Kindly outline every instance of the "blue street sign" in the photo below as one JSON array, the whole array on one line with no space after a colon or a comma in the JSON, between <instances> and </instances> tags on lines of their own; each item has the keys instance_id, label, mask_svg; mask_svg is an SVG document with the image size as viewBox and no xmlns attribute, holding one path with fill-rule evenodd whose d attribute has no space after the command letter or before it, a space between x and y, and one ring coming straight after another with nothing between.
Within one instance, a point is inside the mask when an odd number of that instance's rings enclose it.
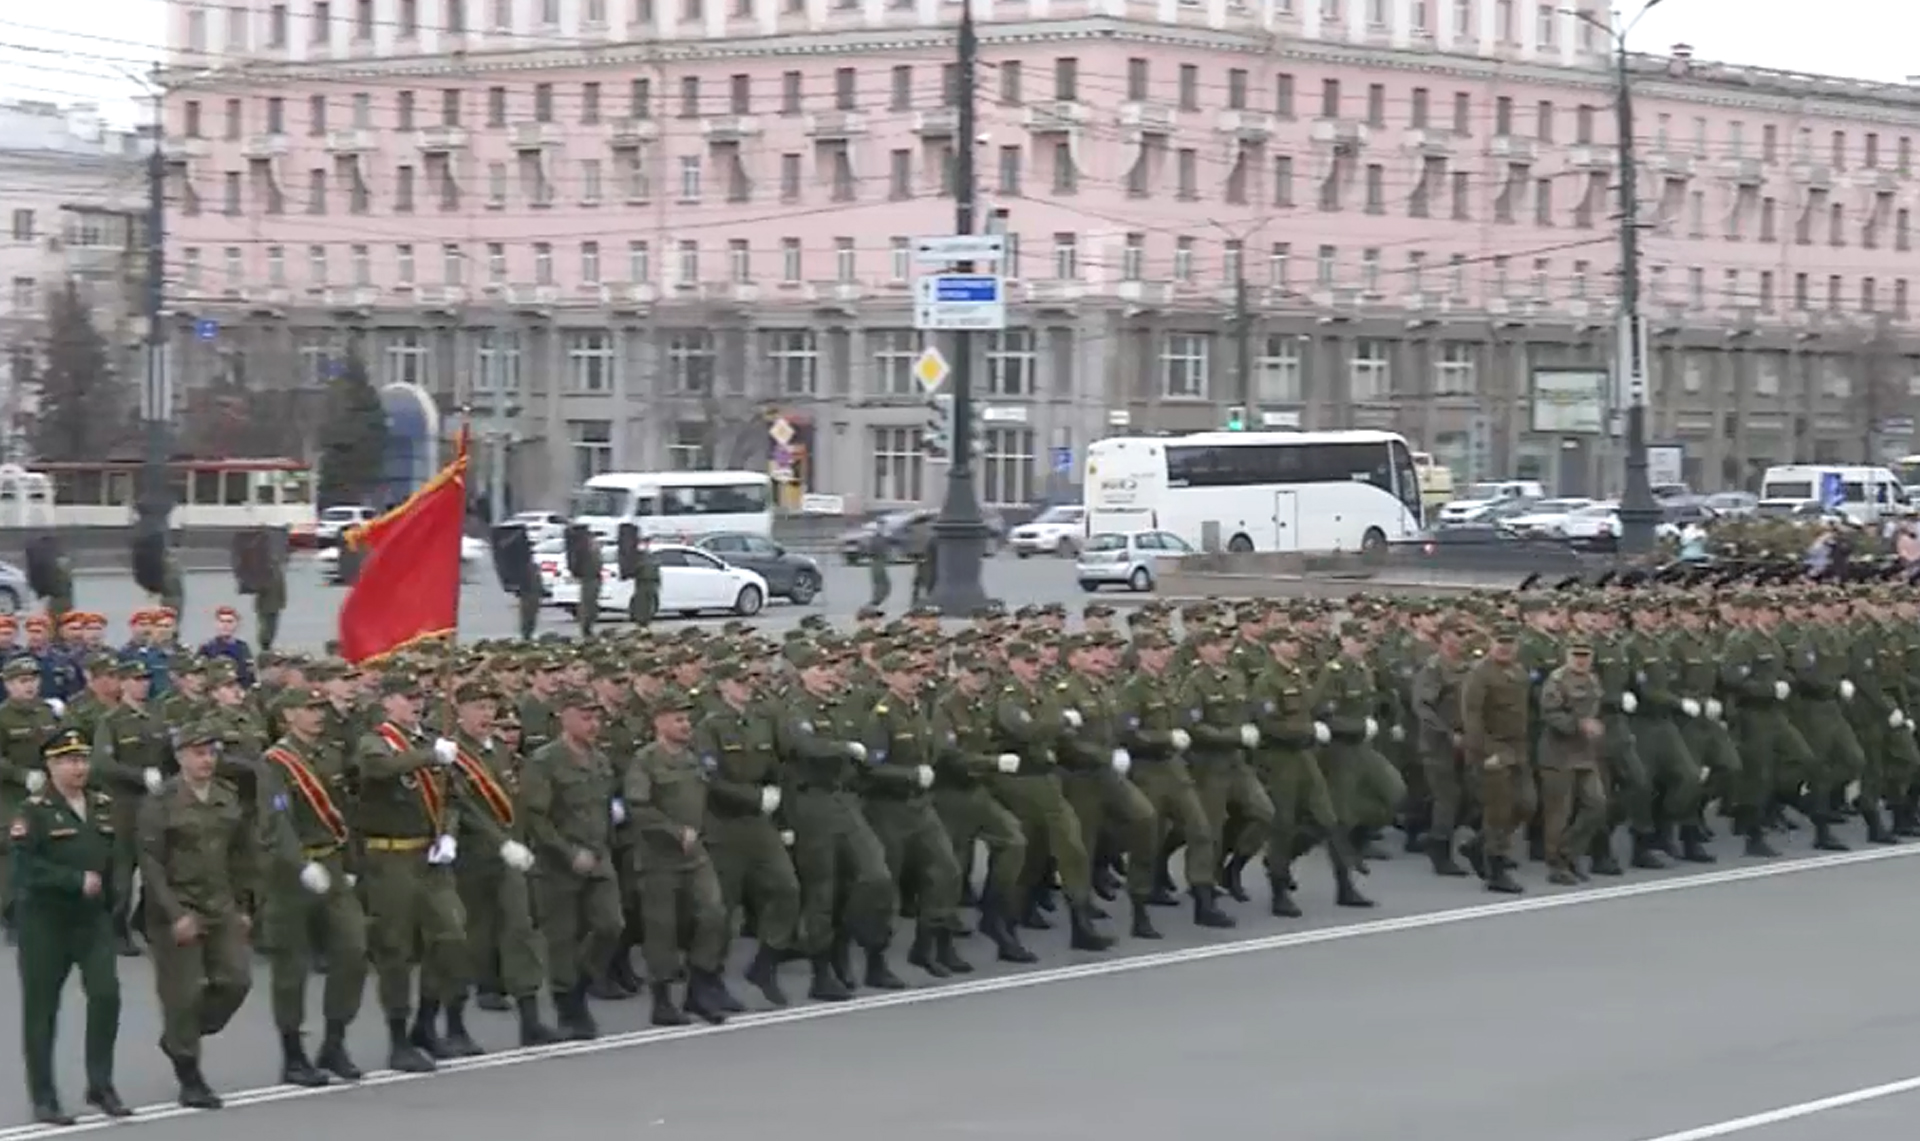
<instances>
[{"instance_id":1,"label":"blue street sign","mask_svg":"<svg viewBox=\"0 0 1920 1141\"><path fill-rule=\"evenodd\" d=\"M1071 473L1073 464L1073 450L1071 446L1057 446L1052 449L1053 469L1055 474L1066 475Z\"/></svg>"},{"instance_id":2,"label":"blue street sign","mask_svg":"<svg viewBox=\"0 0 1920 1141\"><path fill-rule=\"evenodd\" d=\"M201 341L211 341L217 338L220 326L216 320L208 318L197 319L194 328L195 336Z\"/></svg>"},{"instance_id":3,"label":"blue street sign","mask_svg":"<svg viewBox=\"0 0 1920 1141\"><path fill-rule=\"evenodd\" d=\"M990 304L1000 300L1001 280L995 275L967 275L951 274L934 277L934 301L941 304Z\"/></svg>"}]
</instances>

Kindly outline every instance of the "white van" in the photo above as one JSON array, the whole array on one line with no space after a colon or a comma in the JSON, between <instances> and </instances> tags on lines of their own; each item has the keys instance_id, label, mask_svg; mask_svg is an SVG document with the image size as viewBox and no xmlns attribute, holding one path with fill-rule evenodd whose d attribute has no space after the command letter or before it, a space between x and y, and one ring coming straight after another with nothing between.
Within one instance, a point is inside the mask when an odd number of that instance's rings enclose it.
<instances>
[{"instance_id":1,"label":"white van","mask_svg":"<svg viewBox=\"0 0 1920 1141\"><path fill-rule=\"evenodd\" d=\"M1868 524L1888 515L1903 515L1912 511L1909 499L1897 476L1887 467L1851 465L1794 464L1769 467L1763 476L1758 512L1764 515L1789 514L1809 504L1834 508L1858 524Z\"/></svg>"},{"instance_id":2,"label":"white van","mask_svg":"<svg viewBox=\"0 0 1920 1141\"><path fill-rule=\"evenodd\" d=\"M571 521L586 525L607 542L615 539L622 522L635 522L642 534L657 542L690 542L707 534L740 533L771 537L774 512L773 480L765 473L746 471L673 471L669 472L613 472L592 476L573 496Z\"/></svg>"}]
</instances>

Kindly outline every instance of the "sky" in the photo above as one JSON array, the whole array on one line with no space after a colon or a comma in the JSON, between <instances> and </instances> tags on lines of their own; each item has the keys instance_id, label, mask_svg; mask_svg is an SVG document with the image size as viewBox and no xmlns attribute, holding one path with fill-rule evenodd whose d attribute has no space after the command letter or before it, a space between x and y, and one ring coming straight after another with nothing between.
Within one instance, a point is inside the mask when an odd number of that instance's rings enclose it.
<instances>
[{"instance_id":1,"label":"sky","mask_svg":"<svg viewBox=\"0 0 1920 1141\"><path fill-rule=\"evenodd\" d=\"M1894 0L1663 0L1638 23L1630 43L1636 51L1660 52L1677 43L1691 44L1698 59L1899 83L1920 70L1920 5ZM127 73L140 74L157 56L164 39L163 0L86 0L65 4L29 4L17 0L0 8L0 98L99 103L115 124L129 125L140 112L140 87Z\"/></svg>"}]
</instances>

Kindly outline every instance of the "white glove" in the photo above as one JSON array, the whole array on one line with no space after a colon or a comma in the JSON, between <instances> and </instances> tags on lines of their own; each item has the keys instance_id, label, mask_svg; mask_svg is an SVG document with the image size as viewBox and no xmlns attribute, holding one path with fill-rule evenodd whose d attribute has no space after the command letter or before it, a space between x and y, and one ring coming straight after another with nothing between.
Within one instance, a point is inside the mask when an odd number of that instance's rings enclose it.
<instances>
[{"instance_id":1,"label":"white glove","mask_svg":"<svg viewBox=\"0 0 1920 1141\"><path fill-rule=\"evenodd\" d=\"M1191 744L1191 738L1189 733L1183 729L1175 728L1169 731L1169 741L1174 751L1179 752L1187 751Z\"/></svg>"},{"instance_id":2,"label":"white glove","mask_svg":"<svg viewBox=\"0 0 1920 1141\"><path fill-rule=\"evenodd\" d=\"M358 880L357 875L348 872L344 877L344 882L347 889L352 890L357 887Z\"/></svg>"},{"instance_id":3,"label":"white glove","mask_svg":"<svg viewBox=\"0 0 1920 1141\"><path fill-rule=\"evenodd\" d=\"M1396 742L1403 742L1405 739L1405 730L1403 726L1396 724L1389 729L1390 739Z\"/></svg>"},{"instance_id":4,"label":"white glove","mask_svg":"<svg viewBox=\"0 0 1920 1141\"><path fill-rule=\"evenodd\" d=\"M1857 693L1857 689L1854 683L1849 679L1842 679L1839 684L1838 689L1841 699L1847 701L1851 701Z\"/></svg>"},{"instance_id":5,"label":"white glove","mask_svg":"<svg viewBox=\"0 0 1920 1141\"><path fill-rule=\"evenodd\" d=\"M616 797L610 800L609 806L611 822L616 826L623 825L628 819L627 807L622 798Z\"/></svg>"},{"instance_id":6,"label":"white glove","mask_svg":"<svg viewBox=\"0 0 1920 1141\"><path fill-rule=\"evenodd\" d=\"M794 831L790 830L782 830L779 834L779 838L783 847L791 848L795 843L796 837Z\"/></svg>"},{"instance_id":7,"label":"white glove","mask_svg":"<svg viewBox=\"0 0 1920 1141\"><path fill-rule=\"evenodd\" d=\"M331 875L324 866L316 862L308 862L301 869L298 877L300 885L312 894L325 895L331 887Z\"/></svg>"},{"instance_id":8,"label":"white glove","mask_svg":"<svg viewBox=\"0 0 1920 1141\"><path fill-rule=\"evenodd\" d=\"M534 853L525 845L516 840L508 839L501 844L499 854L501 861L512 870L523 872L530 870L535 862Z\"/></svg>"},{"instance_id":9,"label":"white glove","mask_svg":"<svg viewBox=\"0 0 1920 1141\"><path fill-rule=\"evenodd\" d=\"M1370 741L1378 736L1379 728L1377 720L1371 716L1365 719L1365 738Z\"/></svg>"},{"instance_id":10,"label":"white glove","mask_svg":"<svg viewBox=\"0 0 1920 1141\"><path fill-rule=\"evenodd\" d=\"M1330 728L1323 722L1316 720L1313 724L1313 735L1316 743L1322 745L1330 743L1331 739Z\"/></svg>"},{"instance_id":11,"label":"white glove","mask_svg":"<svg viewBox=\"0 0 1920 1141\"><path fill-rule=\"evenodd\" d=\"M164 777L158 768L149 766L143 769L142 774L143 784L149 793L158 793L164 785Z\"/></svg>"},{"instance_id":12,"label":"white glove","mask_svg":"<svg viewBox=\"0 0 1920 1141\"><path fill-rule=\"evenodd\" d=\"M1700 779L1702 783L1706 783L1711 778L1711 771L1710 767L1702 765L1699 771Z\"/></svg>"},{"instance_id":13,"label":"white glove","mask_svg":"<svg viewBox=\"0 0 1920 1141\"><path fill-rule=\"evenodd\" d=\"M1111 755L1111 766L1116 773L1124 777L1131 771L1132 759L1129 751L1124 748L1115 748Z\"/></svg>"},{"instance_id":14,"label":"white glove","mask_svg":"<svg viewBox=\"0 0 1920 1141\"><path fill-rule=\"evenodd\" d=\"M760 810L763 815L771 816L780 808L782 801L782 792L779 787L770 785L761 787L760 796Z\"/></svg>"},{"instance_id":15,"label":"white glove","mask_svg":"<svg viewBox=\"0 0 1920 1141\"><path fill-rule=\"evenodd\" d=\"M38 769L29 769L25 779L25 784L29 795L36 795L46 786L47 778L44 772Z\"/></svg>"},{"instance_id":16,"label":"white glove","mask_svg":"<svg viewBox=\"0 0 1920 1141\"><path fill-rule=\"evenodd\" d=\"M58 717L63 717L66 711L66 703L60 699L50 697L45 699L45 703L54 713Z\"/></svg>"},{"instance_id":17,"label":"white glove","mask_svg":"<svg viewBox=\"0 0 1920 1141\"><path fill-rule=\"evenodd\" d=\"M1701 707L1698 701L1689 697L1681 699L1680 703L1683 714L1690 718L1697 718L1701 712Z\"/></svg>"},{"instance_id":18,"label":"white glove","mask_svg":"<svg viewBox=\"0 0 1920 1141\"><path fill-rule=\"evenodd\" d=\"M1791 687L1787 681L1776 681L1774 688L1775 695L1777 700L1783 701L1787 700L1791 693Z\"/></svg>"},{"instance_id":19,"label":"white glove","mask_svg":"<svg viewBox=\"0 0 1920 1141\"><path fill-rule=\"evenodd\" d=\"M1085 719L1077 709L1070 708L1063 711L1063 720L1070 729L1078 729L1082 727Z\"/></svg>"},{"instance_id":20,"label":"white glove","mask_svg":"<svg viewBox=\"0 0 1920 1141\"><path fill-rule=\"evenodd\" d=\"M1706 713L1709 718L1719 720L1723 716L1724 707L1718 699L1708 698L1705 704Z\"/></svg>"},{"instance_id":21,"label":"white glove","mask_svg":"<svg viewBox=\"0 0 1920 1141\"><path fill-rule=\"evenodd\" d=\"M1911 735L1915 734L1917 728L1920 728L1913 719L1909 718L1904 725L1905 730Z\"/></svg>"},{"instance_id":22,"label":"white glove","mask_svg":"<svg viewBox=\"0 0 1920 1141\"><path fill-rule=\"evenodd\" d=\"M1631 692L1623 692L1620 701L1623 712L1630 714L1636 713L1638 706L1637 696Z\"/></svg>"},{"instance_id":23,"label":"white glove","mask_svg":"<svg viewBox=\"0 0 1920 1141\"><path fill-rule=\"evenodd\" d=\"M868 755L867 748L862 742L847 742L846 748L851 758L857 762L866 762Z\"/></svg>"},{"instance_id":24,"label":"white glove","mask_svg":"<svg viewBox=\"0 0 1920 1141\"><path fill-rule=\"evenodd\" d=\"M443 834L435 840L428 851L427 862L434 866L443 866L452 864L457 857L457 843L453 836Z\"/></svg>"},{"instance_id":25,"label":"white glove","mask_svg":"<svg viewBox=\"0 0 1920 1141\"><path fill-rule=\"evenodd\" d=\"M922 764L916 767L915 774L919 788L923 790L931 788L935 779L935 770L929 765Z\"/></svg>"},{"instance_id":26,"label":"white glove","mask_svg":"<svg viewBox=\"0 0 1920 1141\"><path fill-rule=\"evenodd\" d=\"M1016 753L1000 753L996 760L996 767L998 772L1004 775L1014 775L1019 771L1021 764L1021 758Z\"/></svg>"},{"instance_id":27,"label":"white glove","mask_svg":"<svg viewBox=\"0 0 1920 1141\"><path fill-rule=\"evenodd\" d=\"M450 739L442 737L435 740L433 747L433 751L435 763L442 766L452 765L458 759L458 748L455 742Z\"/></svg>"},{"instance_id":28,"label":"white glove","mask_svg":"<svg viewBox=\"0 0 1920 1141\"><path fill-rule=\"evenodd\" d=\"M1888 714L1888 723L1890 727L1897 729L1902 728L1906 722L1906 718L1902 710L1895 709Z\"/></svg>"},{"instance_id":29,"label":"white glove","mask_svg":"<svg viewBox=\"0 0 1920 1141\"><path fill-rule=\"evenodd\" d=\"M1242 746L1249 749L1257 747L1260 743L1261 737L1258 727L1251 724L1243 724L1239 730L1239 735Z\"/></svg>"}]
</instances>

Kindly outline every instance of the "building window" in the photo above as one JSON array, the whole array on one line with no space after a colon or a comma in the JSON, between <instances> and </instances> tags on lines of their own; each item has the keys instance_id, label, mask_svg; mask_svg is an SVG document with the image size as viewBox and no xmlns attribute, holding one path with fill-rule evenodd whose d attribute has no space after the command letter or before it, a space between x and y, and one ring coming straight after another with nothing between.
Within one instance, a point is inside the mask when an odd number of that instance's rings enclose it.
<instances>
[{"instance_id":1,"label":"building window","mask_svg":"<svg viewBox=\"0 0 1920 1141\"><path fill-rule=\"evenodd\" d=\"M986 355L987 375L987 392L992 396L1017 398L1036 396L1036 374L1037 358L1034 334L1031 329L1009 329L988 335Z\"/></svg>"},{"instance_id":2,"label":"building window","mask_svg":"<svg viewBox=\"0 0 1920 1141\"><path fill-rule=\"evenodd\" d=\"M1207 335L1194 333L1170 333L1164 339L1160 360L1162 396L1169 399L1205 399L1208 393L1209 339Z\"/></svg>"},{"instance_id":3,"label":"building window","mask_svg":"<svg viewBox=\"0 0 1920 1141\"><path fill-rule=\"evenodd\" d=\"M566 340L567 366L567 390L574 393L605 394L612 390L615 367L615 344L613 334L604 330L589 330L569 333Z\"/></svg>"},{"instance_id":4,"label":"building window","mask_svg":"<svg viewBox=\"0 0 1920 1141\"><path fill-rule=\"evenodd\" d=\"M699 282L699 243L693 239L682 239L678 245L676 264L676 285L682 288L694 288Z\"/></svg>"},{"instance_id":5,"label":"building window","mask_svg":"<svg viewBox=\"0 0 1920 1141\"><path fill-rule=\"evenodd\" d=\"M604 420L577 420L568 422L567 427L573 455L574 483L583 484L592 477L613 470L612 422Z\"/></svg>"},{"instance_id":6,"label":"building window","mask_svg":"<svg viewBox=\"0 0 1920 1141\"><path fill-rule=\"evenodd\" d=\"M1373 402L1388 399L1391 393L1391 382L1388 360L1389 349L1386 342L1378 339L1360 339L1355 342L1350 365L1350 399L1355 402Z\"/></svg>"},{"instance_id":7,"label":"building window","mask_svg":"<svg viewBox=\"0 0 1920 1141\"><path fill-rule=\"evenodd\" d=\"M818 350L815 332L810 329L769 331L769 360L772 366L775 394L790 396L809 396L816 394L818 374Z\"/></svg>"},{"instance_id":8,"label":"building window","mask_svg":"<svg viewBox=\"0 0 1920 1141\"><path fill-rule=\"evenodd\" d=\"M715 348L711 335L703 330L684 330L671 333L667 339L667 379L670 392L693 395L704 395L712 392L716 360Z\"/></svg>"},{"instance_id":9,"label":"building window","mask_svg":"<svg viewBox=\"0 0 1920 1141\"><path fill-rule=\"evenodd\" d=\"M407 384L425 388L429 386L429 366L430 352L425 333L413 329L394 332L385 349L385 384Z\"/></svg>"},{"instance_id":10,"label":"building window","mask_svg":"<svg viewBox=\"0 0 1920 1141\"><path fill-rule=\"evenodd\" d=\"M1433 394L1437 396L1472 396L1476 390L1476 365L1473 345L1467 342L1447 341L1442 344L1433 371Z\"/></svg>"},{"instance_id":11,"label":"building window","mask_svg":"<svg viewBox=\"0 0 1920 1141\"><path fill-rule=\"evenodd\" d=\"M1260 403L1297 404L1303 400L1303 379L1300 341L1296 336L1275 334L1264 338L1261 354L1256 362L1256 396Z\"/></svg>"},{"instance_id":12,"label":"building window","mask_svg":"<svg viewBox=\"0 0 1920 1141\"><path fill-rule=\"evenodd\" d=\"M916 396L922 391L913 371L913 366L921 352L920 335L917 330L899 329L874 330L869 335L873 350L874 379L871 392L884 396Z\"/></svg>"},{"instance_id":13,"label":"building window","mask_svg":"<svg viewBox=\"0 0 1920 1141\"><path fill-rule=\"evenodd\" d=\"M682 421L674 423L673 432L667 447L670 470L691 471L712 470L713 466L710 432L705 421Z\"/></svg>"},{"instance_id":14,"label":"building window","mask_svg":"<svg viewBox=\"0 0 1920 1141\"><path fill-rule=\"evenodd\" d=\"M511 331L481 330L478 335L475 353L475 369L474 388L480 392L517 393L521 386L521 350L519 334Z\"/></svg>"},{"instance_id":15,"label":"building window","mask_svg":"<svg viewBox=\"0 0 1920 1141\"><path fill-rule=\"evenodd\" d=\"M924 462L919 428L893 427L873 429L873 446L874 468L871 495L876 502L918 503L922 495Z\"/></svg>"},{"instance_id":16,"label":"building window","mask_svg":"<svg viewBox=\"0 0 1920 1141\"><path fill-rule=\"evenodd\" d=\"M982 502L992 505L1015 505L1028 503L1033 498L1034 448L1034 431L1026 428L989 428L982 433L983 447L980 464Z\"/></svg>"}]
</instances>

